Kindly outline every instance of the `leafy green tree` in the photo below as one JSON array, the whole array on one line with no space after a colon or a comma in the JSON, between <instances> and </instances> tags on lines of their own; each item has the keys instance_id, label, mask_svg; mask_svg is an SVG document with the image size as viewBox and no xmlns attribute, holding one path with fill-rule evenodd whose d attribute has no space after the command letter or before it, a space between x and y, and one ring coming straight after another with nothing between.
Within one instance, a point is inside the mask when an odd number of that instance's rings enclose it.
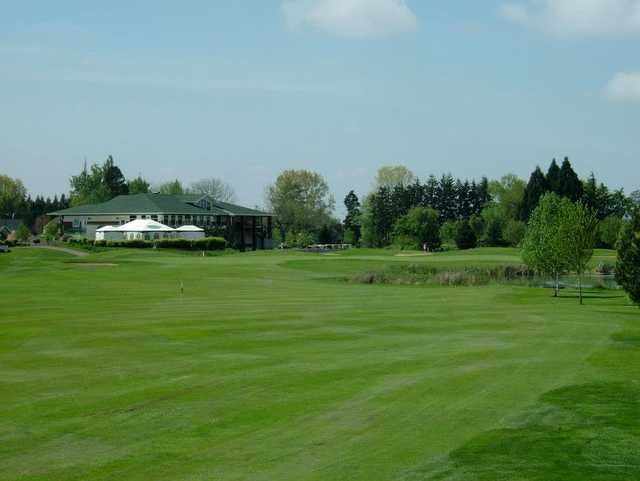
<instances>
[{"instance_id":1,"label":"leafy green tree","mask_svg":"<svg viewBox=\"0 0 640 481\"><path fill-rule=\"evenodd\" d=\"M541 197L547 192L548 188L545 176L540 168L541 167L536 167L529 180L524 192L522 206L520 210L520 219L526 222L538 205Z\"/></svg>"},{"instance_id":2,"label":"leafy green tree","mask_svg":"<svg viewBox=\"0 0 640 481\"><path fill-rule=\"evenodd\" d=\"M329 187L326 181L320 174L305 170L286 170L278 176L274 184L268 187L266 194L266 199L269 209L276 215L276 223L281 231L282 238L286 239L287 233L308 232L316 232L324 225L330 221L335 202L329 191Z\"/></svg>"},{"instance_id":3,"label":"leafy green tree","mask_svg":"<svg viewBox=\"0 0 640 481\"><path fill-rule=\"evenodd\" d=\"M176 180L166 182L158 185L156 189L159 194L170 195L181 195L186 193L183 185L178 179L174 179Z\"/></svg>"},{"instance_id":4,"label":"leafy green tree","mask_svg":"<svg viewBox=\"0 0 640 481\"><path fill-rule=\"evenodd\" d=\"M376 188L385 187L389 189L392 189L397 186L401 186L405 187L411 184L415 180L415 176L411 170L404 166L399 165L397 166L385 166L378 169L376 180Z\"/></svg>"},{"instance_id":5,"label":"leafy green tree","mask_svg":"<svg viewBox=\"0 0 640 481\"><path fill-rule=\"evenodd\" d=\"M442 241L447 242L455 242L456 235L458 222L454 221L447 221L441 225L440 232L440 236ZM478 237L476 234L476 240ZM475 229L474 232L475 235Z\"/></svg>"},{"instance_id":6,"label":"leafy green tree","mask_svg":"<svg viewBox=\"0 0 640 481\"><path fill-rule=\"evenodd\" d=\"M16 240L17 240L24 243L28 241L31 236L31 233L28 227L23 223L21 223L16 230Z\"/></svg>"},{"instance_id":7,"label":"leafy green tree","mask_svg":"<svg viewBox=\"0 0 640 481\"><path fill-rule=\"evenodd\" d=\"M530 217L522 248L522 257L526 264L533 269L551 275L554 280L554 297L559 296L559 278L562 273L567 271L570 266L567 241L563 236L567 230L562 228L567 205L570 201L552 192L544 195Z\"/></svg>"},{"instance_id":8,"label":"leafy green tree","mask_svg":"<svg viewBox=\"0 0 640 481\"><path fill-rule=\"evenodd\" d=\"M129 195L144 194L150 193L150 183L140 176L138 176L128 182Z\"/></svg>"},{"instance_id":9,"label":"leafy green tree","mask_svg":"<svg viewBox=\"0 0 640 481\"><path fill-rule=\"evenodd\" d=\"M633 207L636 208L640 208L640 190L636 190L631 193L629 198Z\"/></svg>"},{"instance_id":10,"label":"leafy green tree","mask_svg":"<svg viewBox=\"0 0 640 481\"><path fill-rule=\"evenodd\" d=\"M521 208L527 184L520 178L513 174L507 174L498 181L491 181L489 185L492 201L500 206L506 219L517 219Z\"/></svg>"},{"instance_id":11,"label":"leafy green tree","mask_svg":"<svg viewBox=\"0 0 640 481\"><path fill-rule=\"evenodd\" d=\"M15 179L5 175L0 175L0 217L11 218L19 218L24 211L27 204L27 192L23 184L19 179Z\"/></svg>"},{"instance_id":12,"label":"leafy green tree","mask_svg":"<svg viewBox=\"0 0 640 481\"><path fill-rule=\"evenodd\" d=\"M561 227L561 237L566 243L568 265L571 270L577 274L579 287L579 302L583 305L583 284L582 280L588 264L592 257L597 230L597 218L594 212L584 205L581 201L574 203L564 203L560 229Z\"/></svg>"},{"instance_id":13,"label":"leafy green tree","mask_svg":"<svg viewBox=\"0 0 640 481\"><path fill-rule=\"evenodd\" d=\"M394 230L394 238L401 237L411 239L414 248L421 249L426 246L427 250L433 250L439 248L441 244L439 215L436 211L430 208L420 207L415 207L397 221Z\"/></svg>"},{"instance_id":14,"label":"leafy green tree","mask_svg":"<svg viewBox=\"0 0 640 481\"><path fill-rule=\"evenodd\" d=\"M351 190L344 200L344 204L347 210L347 214L344 220L344 226L346 231L352 233L352 239L349 243L357 245L359 242L361 234L361 207L359 199L353 190Z\"/></svg>"},{"instance_id":15,"label":"leafy green tree","mask_svg":"<svg viewBox=\"0 0 640 481\"><path fill-rule=\"evenodd\" d=\"M560 169L560 188L558 194L569 199L573 202L575 202L581 199L583 194L583 185L578 176L572 167L568 157L565 158Z\"/></svg>"},{"instance_id":16,"label":"leafy green tree","mask_svg":"<svg viewBox=\"0 0 640 481\"><path fill-rule=\"evenodd\" d=\"M598 228L597 230L599 247L610 248L608 249L615 248L619 235L624 223L622 218L615 216L610 216L599 222Z\"/></svg>"},{"instance_id":17,"label":"leafy green tree","mask_svg":"<svg viewBox=\"0 0 640 481\"><path fill-rule=\"evenodd\" d=\"M461 250L474 249L477 245L477 238L468 220L462 220L457 223L457 227L455 236L455 240L457 247Z\"/></svg>"},{"instance_id":18,"label":"leafy green tree","mask_svg":"<svg viewBox=\"0 0 640 481\"><path fill-rule=\"evenodd\" d=\"M125 178L120 169L114 163L113 159L110 155L103 165L93 164L88 171L86 165L81 173L76 176L72 176L70 180L71 194L71 205L75 206L105 202L116 196L129 193L129 188Z\"/></svg>"},{"instance_id":19,"label":"leafy green tree","mask_svg":"<svg viewBox=\"0 0 640 481\"><path fill-rule=\"evenodd\" d=\"M633 302L640 305L640 208L636 208L633 214L631 221L623 226L617 246L618 258L616 268L616 280L621 287L628 293Z\"/></svg>"},{"instance_id":20,"label":"leafy green tree","mask_svg":"<svg viewBox=\"0 0 640 481\"><path fill-rule=\"evenodd\" d=\"M526 233L526 225L524 222L514 219L509 219L506 223L503 229L503 238L506 243L513 247L516 247L520 245L524 238Z\"/></svg>"}]
</instances>

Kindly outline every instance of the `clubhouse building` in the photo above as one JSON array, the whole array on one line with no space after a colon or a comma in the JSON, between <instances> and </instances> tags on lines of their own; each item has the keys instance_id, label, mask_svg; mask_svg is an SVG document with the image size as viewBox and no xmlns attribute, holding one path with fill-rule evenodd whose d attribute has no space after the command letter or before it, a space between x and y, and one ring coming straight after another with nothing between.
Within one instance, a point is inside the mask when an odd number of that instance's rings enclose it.
<instances>
[{"instance_id":1,"label":"clubhouse building","mask_svg":"<svg viewBox=\"0 0 640 481\"><path fill-rule=\"evenodd\" d=\"M273 218L272 214L216 200L207 195L172 195L149 193L151 194L122 195L103 203L80 206L49 213L50 216L58 217L64 233L84 235L95 240L98 229L103 233L111 228L118 229L137 220L148 220L160 223L173 229L177 232L193 230L193 226L204 230L206 235L221 236L241 250L257 250L273 248Z\"/></svg>"}]
</instances>

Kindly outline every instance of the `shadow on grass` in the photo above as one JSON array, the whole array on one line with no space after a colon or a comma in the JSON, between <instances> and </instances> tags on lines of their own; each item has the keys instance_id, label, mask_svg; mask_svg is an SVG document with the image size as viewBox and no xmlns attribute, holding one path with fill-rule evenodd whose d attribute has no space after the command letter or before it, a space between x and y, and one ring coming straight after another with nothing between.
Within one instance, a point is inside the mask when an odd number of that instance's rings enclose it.
<instances>
[{"instance_id":1,"label":"shadow on grass","mask_svg":"<svg viewBox=\"0 0 640 481\"><path fill-rule=\"evenodd\" d=\"M640 382L636 381L638 369L632 367L626 382L601 382L568 386L545 393L536 403L508 422L508 427L485 432L453 451L443 460L431 463L407 474L405 480L456 481L628 481L640 479ZM640 331L625 331L611 336L612 346L601 352L602 362L640 366Z\"/></svg>"}]
</instances>

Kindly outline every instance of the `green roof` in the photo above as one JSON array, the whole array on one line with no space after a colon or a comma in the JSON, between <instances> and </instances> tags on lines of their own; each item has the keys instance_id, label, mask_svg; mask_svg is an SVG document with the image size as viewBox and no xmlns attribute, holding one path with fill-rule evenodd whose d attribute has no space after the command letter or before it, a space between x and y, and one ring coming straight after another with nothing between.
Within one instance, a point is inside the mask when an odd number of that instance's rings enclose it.
<instances>
[{"instance_id":1,"label":"green roof","mask_svg":"<svg viewBox=\"0 0 640 481\"><path fill-rule=\"evenodd\" d=\"M220 202L210 199L211 209L205 209L194 205L207 195L177 195L155 194L138 194L136 195L122 195L103 203L78 206L49 213L53 216L131 214L166 214L201 215L205 214L225 216L269 216L272 214L227 203Z\"/></svg>"}]
</instances>

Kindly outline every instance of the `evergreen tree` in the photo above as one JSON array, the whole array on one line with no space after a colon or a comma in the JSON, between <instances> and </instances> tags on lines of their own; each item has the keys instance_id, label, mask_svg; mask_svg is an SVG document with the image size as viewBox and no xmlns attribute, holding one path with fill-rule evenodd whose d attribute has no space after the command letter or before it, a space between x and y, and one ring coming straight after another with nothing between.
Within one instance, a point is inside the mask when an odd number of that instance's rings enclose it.
<instances>
[{"instance_id":1,"label":"evergreen tree","mask_svg":"<svg viewBox=\"0 0 640 481\"><path fill-rule=\"evenodd\" d=\"M485 206L491 202L491 198L489 186L489 181L487 177L482 177L481 181L479 185L479 193L478 198L479 204L477 207L477 213L479 213Z\"/></svg>"},{"instance_id":2,"label":"evergreen tree","mask_svg":"<svg viewBox=\"0 0 640 481\"><path fill-rule=\"evenodd\" d=\"M583 186L578 176L572 167L568 157L565 158L560 169L560 188L558 194L569 199L573 202L576 202L581 199L583 192Z\"/></svg>"},{"instance_id":3,"label":"evergreen tree","mask_svg":"<svg viewBox=\"0 0 640 481\"><path fill-rule=\"evenodd\" d=\"M438 190L437 209L440 214L441 222L445 222L449 220L455 220L457 217L456 192L454 178L449 174L447 174L442 176L438 186Z\"/></svg>"},{"instance_id":4,"label":"evergreen tree","mask_svg":"<svg viewBox=\"0 0 640 481\"><path fill-rule=\"evenodd\" d=\"M355 245L359 242L361 235L361 205L357 196L353 190L344 198L344 203L347 210L347 214L344 221L345 230L349 230L353 236Z\"/></svg>"},{"instance_id":5,"label":"evergreen tree","mask_svg":"<svg viewBox=\"0 0 640 481\"><path fill-rule=\"evenodd\" d=\"M112 198L121 195L125 195L129 193L129 187L123 174L119 167L115 165L113 158L110 154L103 166L103 181L107 189L108 189L110 198Z\"/></svg>"},{"instance_id":6,"label":"evergreen tree","mask_svg":"<svg viewBox=\"0 0 640 481\"><path fill-rule=\"evenodd\" d=\"M526 222L538 205L541 197L547 192L548 188L545 176L539 166L538 166L531 175L524 193L520 215L522 220Z\"/></svg>"},{"instance_id":7,"label":"evergreen tree","mask_svg":"<svg viewBox=\"0 0 640 481\"><path fill-rule=\"evenodd\" d=\"M551 163L546 176L546 182L548 190L557 194L560 195L562 191L561 186L561 170L557 163L555 157Z\"/></svg>"},{"instance_id":8,"label":"evergreen tree","mask_svg":"<svg viewBox=\"0 0 640 481\"><path fill-rule=\"evenodd\" d=\"M617 247L618 255L618 259L616 267L616 280L624 289L629 295L633 302L640 305L640 208L636 208L631 221L623 227Z\"/></svg>"},{"instance_id":9,"label":"evergreen tree","mask_svg":"<svg viewBox=\"0 0 640 481\"><path fill-rule=\"evenodd\" d=\"M423 193L423 201L422 206L437 209L438 205L438 196L439 186L438 181L434 175L430 175L426 182L424 186Z\"/></svg>"}]
</instances>

